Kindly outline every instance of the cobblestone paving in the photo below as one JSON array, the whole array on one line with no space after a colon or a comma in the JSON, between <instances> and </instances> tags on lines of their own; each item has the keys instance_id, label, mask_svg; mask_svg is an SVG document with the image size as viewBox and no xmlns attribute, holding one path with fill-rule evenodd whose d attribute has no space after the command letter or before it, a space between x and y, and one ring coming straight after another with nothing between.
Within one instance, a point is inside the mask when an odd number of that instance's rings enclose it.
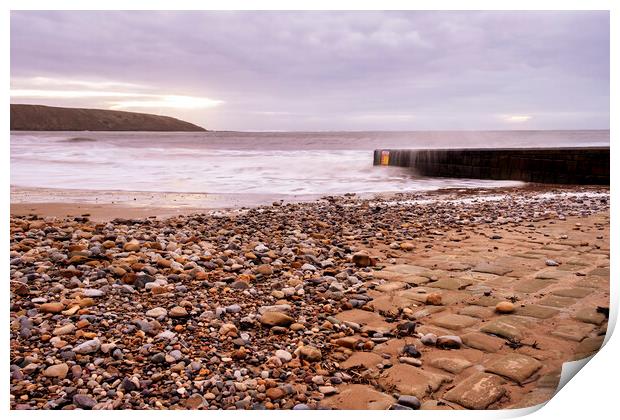
<instances>
[{"instance_id":1,"label":"cobblestone paving","mask_svg":"<svg viewBox=\"0 0 620 420\"><path fill-rule=\"evenodd\" d=\"M387 408L393 404L393 393L412 395L421 400L421 409L492 409L525 407L541 403L552 397L558 384L563 362L589 357L602 346L607 324L605 309L609 307L609 247L608 236L609 216L607 212L590 217L538 222L515 228L469 228L447 233L438 240L428 239L426 250L412 254L398 250L368 250L384 253L393 259L368 283L374 286L373 299L366 308L374 312L355 309L341 313L338 319L359 324L367 336L380 338L382 332L393 331L398 325L389 322L390 311L405 312L418 322L417 335L459 336L463 344L454 349L440 349L413 337L387 339L368 352L343 350L345 360L341 367L358 367L362 384L346 384L339 387L340 394L324 399L327 406L354 408ZM421 353L414 367L411 358L399 357L399 351L405 344L414 344ZM501 301L514 302L514 312L499 314L495 307ZM441 295L441 305L426 305L428 295ZM388 363L389 369L379 370L374 367L382 361Z\"/></svg>"}]
</instances>

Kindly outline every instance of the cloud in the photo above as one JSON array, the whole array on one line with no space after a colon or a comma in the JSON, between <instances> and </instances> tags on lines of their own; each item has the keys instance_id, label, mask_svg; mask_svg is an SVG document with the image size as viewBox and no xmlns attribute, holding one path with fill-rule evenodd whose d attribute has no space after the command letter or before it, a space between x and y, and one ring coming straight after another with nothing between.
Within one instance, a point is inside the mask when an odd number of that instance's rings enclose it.
<instances>
[{"instance_id":1,"label":"cloud","mask_svg":"<svg viewBox=\"0 0 620 420\"><path fill-rule=\"evenodd\" d=\"M522 123L530 121L532 118L532 116L526 115L505 115L501 117L504 121L511 123Z\"/></svg>"},{"instance_id":2,"label":"cloud","mask_svg":"<svg viewBox=\"0 0 620 420\"><path fill-rule=\"evenodd\" d=\"M178 95L153 95L151 99L144 99L112 101L110 107L112 109L143 108L171 108L190 109L209 108L217 106L223 103L223 101L206 98L202 98Z\"/></svg>"},{"instance_id":3,"label":"cloud","mask_svg":"<svg viewBox=\"0 0 620 420\"><path fill-rule=\"evenodd\" d=\"M24 78L13 81L21 88L11 89L10 94L12 100L31 99L87 99L99 101L110 109L147 108L170 109L191 109L210 108L223 104L222 100L200 97L170 94L161 94L149 93L155 89L149 86L113 81L99 81L67 80L42 77L36 77L31 79ZM117 88L126 90L107 91L106 88Z\"/></svg>"},{"instance_id":4,"label":"cloud","mask_svg":"<svg viewBox=\"0 0 620 420\"><path fill-rule=\"evenodd\" d=\"M75 92L132 93L143 97L72 96L68 94L40 97L47 105L122 107L138 110L174 104L173 115L213 129L341 130L486 129L514 128L515 122L496 115L510 116L519 108L536 117L527 122L529 128L605 128L609 127L609 13L587 11L401 12L361 11L354 12L202 11L12 11L11 16L11 81L15 89ZM181 108L179 104L208 104L215 100L219 106ZM19 97L12 100L22 102L33 98Z\"/></svg>"}]
</instances>

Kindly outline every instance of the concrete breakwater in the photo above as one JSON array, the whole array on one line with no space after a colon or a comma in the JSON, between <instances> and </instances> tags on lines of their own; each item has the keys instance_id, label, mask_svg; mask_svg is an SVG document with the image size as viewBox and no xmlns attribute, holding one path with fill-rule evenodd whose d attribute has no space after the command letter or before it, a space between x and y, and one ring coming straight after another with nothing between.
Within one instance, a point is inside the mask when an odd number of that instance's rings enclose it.
<instances>
[{"instance_id":1,"label":"concrete breakwater","mask_svg":"<svg viewBox=\"0 0 620 420\"><path fill-rule=\"evenodd\" d=\"M506 180L519 180L529 182L561 184L585 184L610 185L610 147L577 147L570 148L490 149L457 149L411 150L378 149L374 151L374 165L382 165L410 167L422 176Z\"/></svg>"}]
</instances>

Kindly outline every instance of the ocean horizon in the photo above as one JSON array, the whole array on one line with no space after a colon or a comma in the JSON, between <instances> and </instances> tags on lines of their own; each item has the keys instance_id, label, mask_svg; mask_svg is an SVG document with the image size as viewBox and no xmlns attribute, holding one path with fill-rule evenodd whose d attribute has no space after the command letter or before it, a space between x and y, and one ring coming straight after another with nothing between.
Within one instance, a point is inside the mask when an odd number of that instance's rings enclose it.
<instances>
[{"instance_id":1,"label":"ocean horizon","mask_svg":"<svg viewBox=\"0 0 620 420\"><path fill-rule=\"evenodd\" d=\"M426 131L284 132L105 132L11 131L11 185L18 187L191 193L242 194L282 194L287 195L425 191L446 188L470 188L519 185L519 181L502 181L420 177L410 168L374 167L372 151L377 148L412 149L433 148L532 147L588 147L609 145L609 130L517 130L513 131Z\"/></svg>"}]
</instances>

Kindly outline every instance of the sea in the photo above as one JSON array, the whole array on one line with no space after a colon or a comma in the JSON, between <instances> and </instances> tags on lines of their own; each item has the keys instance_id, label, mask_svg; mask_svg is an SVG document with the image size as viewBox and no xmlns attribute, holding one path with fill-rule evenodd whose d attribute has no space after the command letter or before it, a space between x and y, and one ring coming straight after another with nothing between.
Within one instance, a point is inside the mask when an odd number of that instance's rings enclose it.
<instances>
[{"instance_id":1,"label":"sea","mask_svg":"<svg viewBox=\"0 0 620 420\"><path fill-rule=\"evenodd\" d=\"M489 188L522 184L517 181L502 181L421 177L409 168L373 166L373 150L380 148L417 149L452 148L609 146L610 130L578 130L574 131L422 131L400 132L194 132L190 133L140 132L11 132L10 180L13 187L123 191L232 194L272 194L295 195L426 191L447 188Z\"/></svg>"}]
</instances>

